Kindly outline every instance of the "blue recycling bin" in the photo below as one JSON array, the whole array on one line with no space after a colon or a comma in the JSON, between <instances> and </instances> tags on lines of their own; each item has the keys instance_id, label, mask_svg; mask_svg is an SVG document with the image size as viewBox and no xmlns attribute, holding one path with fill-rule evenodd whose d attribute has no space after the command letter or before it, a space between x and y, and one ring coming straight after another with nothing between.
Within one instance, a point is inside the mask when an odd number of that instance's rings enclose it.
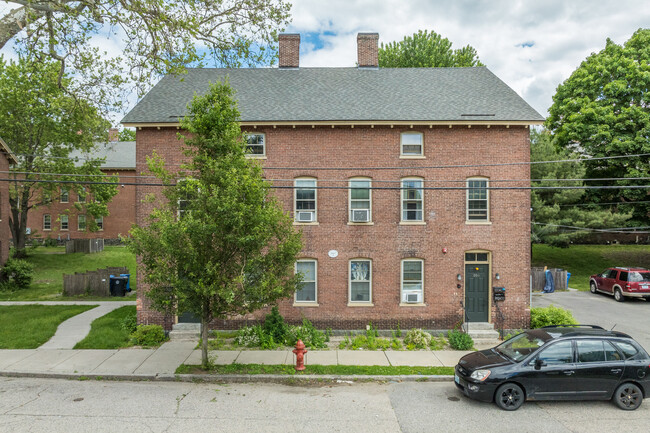
<instances>
[{"instance_id":1,"label":"blue recycling bin","mask_svg":"<svg viewBox=\"0 0 650 433\"><path fill-rule=\"evenodd\" d=\"M120 277L126 277L126 284L125 289L128 293L129 292L131 291L130 284L130 274L120 274Z\"/></svg>"},{"instance_id":2,"label":"blue recycling bin","mask_svg":"<svg viewBox=\"0 0 650 433\"><path fill-rule=\"evenodd\" d=\"M567 272L567 290L569 287L569 280L571 276L571 273L569 272Z\"/></svg>"}]
</instances>

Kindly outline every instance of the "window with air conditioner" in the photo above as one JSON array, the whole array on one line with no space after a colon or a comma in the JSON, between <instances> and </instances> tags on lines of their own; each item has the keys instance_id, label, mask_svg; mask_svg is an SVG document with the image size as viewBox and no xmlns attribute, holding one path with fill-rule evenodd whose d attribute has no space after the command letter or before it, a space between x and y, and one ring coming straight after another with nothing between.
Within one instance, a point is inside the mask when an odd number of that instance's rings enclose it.
<instances>
[{"instance_id":1,"label":"window with air conditioner","mask_svg":"<svg viewBox=\"0 0 650 433\"><path fill-rule=\"evenodd\" d=\"M406 132L401 133L400 137L401 157L420 157L424 156L423 147L423 134L416 132Z\"/></svg>"},{"instance_id":2,"label":"window with air conditioner","mask_svg":"<svg viewBox=\"0 0 650 433\"><path fill-rule=\"evenodd\" d=\"M349 180L349 199L350 221L356 223L365 223L371 221L371 180L366 178L357 178Z\"/></svg>"},{"instance_id":3,"label":"window with air conditioner","mask_svg":"<svg viewBox=\"0 0 650 433\"><path fill-rule=\"evenodd\" d=\"M316 179L310 178L300 178L295 180L294 185L295 202L294 213L295 221L299 223L309 223L317 221L317 202Z\"/></svg>"},{"instance_id":4,"label":"window with air conditioner","mask_svg":"<svg viewBox=\"0 0 650 433\"><path fill-rule=\"evenodd\" d=\"M423 260L419 259L407 259L402 260L401 269L401 302L407 304L419 304L423 302Z\"/></svg>"}]
</instances>

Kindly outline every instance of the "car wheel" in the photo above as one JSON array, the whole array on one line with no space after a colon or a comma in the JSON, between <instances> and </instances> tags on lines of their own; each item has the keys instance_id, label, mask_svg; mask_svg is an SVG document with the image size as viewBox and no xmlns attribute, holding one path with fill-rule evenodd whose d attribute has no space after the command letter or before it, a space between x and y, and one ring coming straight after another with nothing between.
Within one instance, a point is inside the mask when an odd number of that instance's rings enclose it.
<instances>
[{"instance_id":1,"label":"car wheel","mask_svg":"<svg viewBox=\"0 0 650 433\"><path fill-rule=\"evenodd\" d=\"M623 302L625 299L620 289L616 288L614 292L614 297L617 302Z\"/></svg>"},{"instance_id":2,"label":"car wheel","mask_svg":"<svg viewBox=\"0 0 650 433\"><path fill-rule=\"evenodd\" d=\"M635 410L641 405L643 397L641 389L636 385L632 383L626 383L619 386L616 390L613 397L614 401L618 407L624 410Z\"/></svg>"},{"instance_id":3,"label":"car wheel","mask_svg":"<svg viewBox=\"0 0 650 433\"><path fill-rule=\"evenodd\" d=\"M500 386L497 390L495 396L495 403L502 409L509 411L513 411L518 409L524 403L525 397L524 393L521 387L513 383L508 383Z\"/></svg>"},{"instance_id":4,"label":"car wheel","mask_svg":"<svg viewBox=\"0 0 650 433\"><path fill-rule=\"evenodd\" d=\"M597 292L597 288L596 283L592 281L590 284L590 289L591 293L596 294Z\"/></svg>"}]
</instances>

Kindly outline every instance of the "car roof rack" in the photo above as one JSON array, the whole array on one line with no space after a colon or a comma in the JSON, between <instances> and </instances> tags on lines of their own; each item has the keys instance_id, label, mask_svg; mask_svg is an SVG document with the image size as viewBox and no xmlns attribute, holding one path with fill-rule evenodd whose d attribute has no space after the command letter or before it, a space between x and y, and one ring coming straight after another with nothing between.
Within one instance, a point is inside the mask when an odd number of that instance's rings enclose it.
<instances>
[{"instance_id":1,"label":"car roof rack","mask_svg":"<svg viewBox=\"0 0 650 433\"><path fill-rule=\"evenodd\" d=\"M563 327L574 328L585 327L595 329L603 330L605 329L600 326L596 325L576 324L561 324L557 325L550 325L542 327L541 329L559 328Z\"/></svg>"}]
</instances>

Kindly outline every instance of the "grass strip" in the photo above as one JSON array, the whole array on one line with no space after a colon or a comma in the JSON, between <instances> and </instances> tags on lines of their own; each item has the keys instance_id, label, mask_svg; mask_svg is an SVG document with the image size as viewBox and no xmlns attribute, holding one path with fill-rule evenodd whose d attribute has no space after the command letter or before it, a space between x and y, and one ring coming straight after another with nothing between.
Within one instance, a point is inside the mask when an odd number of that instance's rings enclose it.
<instances>
[{"instance_id":1,"label":"grass strip","mask_svg":"<svg viewBox=\"0 0 650 433\"><path fill-rule=\"evenodd\" d=\"M125 306L117 309L93 321L91 325L91 331L84 339L75 345L74 349L117 349L131 346L129 333L122 328L122 323L125 318L129 316L135 316L136 312L136 305L131 306Z\"/></svg>"},{"instance_id":2,"label":"grass strip","mask_svg":"<svg viewBox=\"0 0 650 433\"><path fill-rule=\"evenodd\" d=\"M0 306L0 349L35 349L49 340L56 332L59 325L66 320L81 313L96 307L95 305L13 305L11 306Z\"/></svg>"},{"instance_id":3,"label":"grass strip","mask_svg":"<svg viewBox=\"0 0 650 433\"><path fill-rule=\"evenodd\" d=\"M305 370L301 372L297 372L293 365L236 364L214 365L208 370L204 370L198 365L180 365L176 371L176 374L248 374L252 375L263 374L290 375L454 375L454 367L423 367L401 366L364 366L342 365L307 365Z\"/></svg>"}]
</instances>

